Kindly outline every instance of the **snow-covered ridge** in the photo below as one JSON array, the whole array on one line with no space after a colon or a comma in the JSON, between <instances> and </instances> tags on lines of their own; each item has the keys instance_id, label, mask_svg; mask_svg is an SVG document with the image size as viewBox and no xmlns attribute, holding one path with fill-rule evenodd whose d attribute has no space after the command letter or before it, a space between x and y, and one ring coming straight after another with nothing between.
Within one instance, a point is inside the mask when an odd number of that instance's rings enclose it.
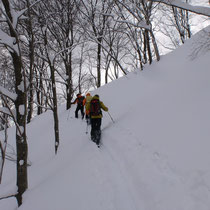
<instances>
[{"instance_id":1,"label":"snow-covered ridge","mask_svg":"<svg viewBox=\"0 0 210 210\"><path fill-rule=\"evenodd\" d=\"M80 119L74 119L74 106L70 111L66 111L64 105L60 107L60 146L57 156L54 155L54 142L52 113L48 112L34 119L28 126L29 159L32 165L29 169L29 190L25 193L23 205L18 209L23 210L119 210L179 210L209 210L210 202L210 143L209 139L210 133L210 84L209 80L210 76L210 50L202 48L197 57L193 56L194 49L198 49L201 39L206 32L200 32L175 51L162 57L160 62L154 63L141 72L135 71L127 76L106 85L91 94L98 94L105 105L109 107L109 111L115 122L113 123L108 114L104 113L102 128L102 146L99 150L86 133L86 123ZM4 182L0 188L1 195L15 187L15 180L13 176L16 165L9 162L5 170ZM0 209L9 210L17 209L15 199L0 200ZM10 135L10 143L14 142L14 130ZM205 31L210 31L208 26Z\"/></svg>"}]
</instances>

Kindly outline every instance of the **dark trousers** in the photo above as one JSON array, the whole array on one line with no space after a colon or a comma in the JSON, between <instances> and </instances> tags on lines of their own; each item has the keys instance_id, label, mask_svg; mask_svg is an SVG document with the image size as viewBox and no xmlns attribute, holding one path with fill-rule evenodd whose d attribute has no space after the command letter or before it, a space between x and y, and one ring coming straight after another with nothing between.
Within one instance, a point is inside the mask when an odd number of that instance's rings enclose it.
<instances>
[{"instance_id":1,"label":"dark trousers","mask_svg":"<svg viewBox=\"0 0 210 210\"><path fill-rule=\"evenodd\" d=\"M100 118L91 118L91 139L96 142L96 143L98 146L100 142L101 128L100 130L102 119Z\"/></svg>"},{"instance_id":2,"label":"dark trousers","mask_svg":"<svg viewBox=\"0 0 210 210\"><path fill-rule=\"evenodd\" d=\"M75 117L78 118L78 114L79 110L81 111L82 119L84 118L84 106L78 105L77 106L77 107L75 111Z\"/></svg>"},{"instance_id":3,"label":"dark trousers","mask_svg":"<svg viewBox=\"0 0 210 210\"><path fill-rule=\"evenodd\" d=\"M85 116L87 124L90 125L91 123L90 119L90 115L85 114L87 115Z\"/></svg>"}]
</instances>

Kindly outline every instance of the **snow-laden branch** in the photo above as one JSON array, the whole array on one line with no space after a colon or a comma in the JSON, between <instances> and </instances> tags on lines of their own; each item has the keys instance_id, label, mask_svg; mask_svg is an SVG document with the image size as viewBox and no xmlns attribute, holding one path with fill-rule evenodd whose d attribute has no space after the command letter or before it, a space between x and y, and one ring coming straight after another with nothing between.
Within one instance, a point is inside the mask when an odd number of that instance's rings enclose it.
<instances>
[{"instance_id":1,"label":"snow-laden branch","mask_svg":"<svg viewBox=\"0 0 210 210\"><path fill-rule=\"evenodd\" d=\"M157 2L172 6L174 6L178 8L186 10L197 14L206 16L210 17L210 9L209 7L197 6L193 6L187 3L179 1L180 0L147 0L150 1Z\"/></svg>"},{"instance_id":2,"label":"snow-laden branch","mask_svg":"<svg viewBox=\"0 0 210 210\"><path fill-rule=\"evenodd\" d=\"M21 17L22 17L27 10L31 8L35 5L41 1L42 0L37 0L37 1L30 5L30 7L28 8L23 9L19 11L16 11L14 8L10 7L10 11L12 18L12 25L14 29L16 29L18 21L20 18ZM5 14L3 10L1 10L4 15L6 19L1 19L1 21L5 21L4 22L8 20L8 18L6 14Z\"/></svg>"},{"instance_id":3,"label":"snow-laden branch","mask_svg":"<svg viewBox=\"0 0 210 210\"><path fill-rule=\"evenodd\" d=\"M11 13L13 20L12 24L14 29L16 29L18 21L18 19L22 16L25 11L25 9L20 11L15 11L15 10L11 8Z\"/></svg>"},{"instance_id":4,"label":"snow-laden branch","mask_svg":"<svg viewBox=\"0 0 210 210\"><path fill-rule=\"evenodd\" d=\"M10 110L6 107L0 107L0 113L1 113L11 116L11 114Z\"/></svg>"},{"instance_id":5,"label":"snow-laden branch","mask_svg":"<svg viewBox=\"0 0 210 210\"><path fill-rule=\"evenodd\" d=\"M0 29L0 44L4 45L10 48L10 50L12 50L16 52L18 54L19 54L18 45L16 43L16 38L10 36L4 32Z\"/></svg>"},{"instance_id":6,"label":"snow-laden branch","mask_svg":"<svg viewBox=\"0 0 210 210\"><path fill-rule=\"evenodd\" d=\"M17 42L17 33L16 29L17 27L18 21L24 14L28 9L32 7L37 3L41 1L42 0L38 0L35 2L28 8L23 9L19 11L17 11L12 7L9 5L8 5L5 3L9 8L8 8L9 10L8 15L0 6L0 10L3 15L0 21L7 22L10 28L10 30L12 30L14 34L13 36L10 36L1 30L0 31L0 44L2 44L8 47L10 51L11 49L19 55L19 48Z\"/></svg>"},{"instance_id":7,"label":"snow-laden branch","mask_svg":"<svg viewBox=\"0 0 210 210\"><path fill-rule=\"evenodd\" d=\"M2 18L1 21L2 22L7 22L9 20L11 23L13 28L16 29L19 17L22 16L25 11L25 9L20 11L16 11L11 7L10 6L10 10L11 18L13 19L10 20L7 15L3 9L1 9L2 14L4 14L5 18L6 19Z\"/></svg>"},{"instance_id":8,"label":"snow-laden branch","mask_svg":"<svg viewBox=\"0 0 210 210\"><path fill-rule=\"evenodd\" d=\"M15 101L17 97L17 95L16 94L11 92L4 88L5 87L0 86L0 94L1 94L9 98L13 101Z\"/></svg>"}]
</instances>

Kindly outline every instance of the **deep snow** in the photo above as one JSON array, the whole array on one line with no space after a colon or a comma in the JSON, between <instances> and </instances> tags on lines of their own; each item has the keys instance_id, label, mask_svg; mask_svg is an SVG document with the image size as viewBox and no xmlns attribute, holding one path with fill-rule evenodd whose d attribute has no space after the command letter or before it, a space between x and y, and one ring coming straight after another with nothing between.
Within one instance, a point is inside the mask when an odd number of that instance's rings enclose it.
<instances>
[{"instance_id":1,"label":"deep snow","mask_svg":"<svg viewBox=\"0 0 210 210\"><path fill-rule=\"evenodd\" d=\"M115 122L113 123L108 114L104 112L102 127L102 146L99 150L86 133L86 123L80 119L74 119L75 106L69 111L65 111L65 104L59 108L60 124L60 145L58 155L54 156L54 142L52 113L48 112L35 118L28 126L29 161L32 165L28 168L29 188L25 194L23 205L18 209L23 210L140 210L210 210L210 91L210 48L200 51L197 57L193 59L193 52L202 41L204 36L203 32L199 32L183 46L173 52L162 57L160 62L154 63L141 72L137 70L125 77L121 78L102 87L91 94L98 94L105 105L109 107L109 111ZM0 188L0 197L15 191L15 164L7 161L4 172L3 183ZM17 209L15 198L0 200L0 210L12 210ZM10 144L15 145L14 128L9 132ZM209 26L206 30L210 32Z\"/></svg>"}]
</instances>

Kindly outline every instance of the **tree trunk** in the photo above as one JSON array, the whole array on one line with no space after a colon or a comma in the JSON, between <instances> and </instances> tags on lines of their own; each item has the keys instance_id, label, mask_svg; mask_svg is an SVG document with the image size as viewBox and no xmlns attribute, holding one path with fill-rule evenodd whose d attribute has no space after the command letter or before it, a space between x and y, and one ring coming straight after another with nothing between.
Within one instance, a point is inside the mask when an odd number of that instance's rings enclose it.
<instances>
[{"instance_id":1,"label":"tree trunk","mask_svg":"<svg viewBox=\"0 0 210 210\"><path fill-rule=\"evenodd\" d=\"M66 48L70 48L71 49L69 55L66 55L66 60L64 61L66 68L66 75L68 79L67 80L66 90L67 100L66 109L68 110L71 106L71 102L73 94L73 90L72 73L72 49L73 51L72 47L74 43L74 30L73 23L70 18L69 22L68 20L69 26L69 30L67 30L66 38L68 39L71 38L66 44Z\"/></svg>"},{"instance_id":2,"label":"tree trunk","mask_svg":"<svg viewBox=\"0 0 210 210\"><path fill-rule=\"evenodd\" d=\"M67 82L66 86L66 90L67 100L66 107L67 111L71 106L71 103L73 91L72 76L72 50L69 55L69 64L68 61L65 61L66 69Z\"/></svg>"},{"instance_id":3,"label":"tree trunk","mask_svg":"<svg viewBox=\"0 0 210 210\"><path fill-rule=\"evenodd\" d=\"M28 111L27 122L28 124L31 120L33 112L34 94L33 87L34 69L34 36L33 32L32 19L30 11L30 4L28 0L27 1L27 6L28 10L27 14L28 14L27 28L29 39L29 60L30 64L29 69L29 89L28 106Z\"/></svg>"},{"instance_id":4,"label":"tree trunk","mask_svg":"<svg viewBox=\"0 0 210 210\"><path fill-rule=\"evenodd\" d=\"M4 122L4 131L5 135L4 144L1 143L1 141L0 141L0 145L1 159L2 157L0 168L0 185L2 181L3 171L5 160L6 152L7 142L8 134L7 136L8 122L8 116L5 115L2 119L3 122L4 120L3 124Z\"/></svg>"},{"instance_id":5,"label":"tree trunk","mask_svg":"<svg viewBox=\"0 0 210 210\"><path fill-rule=\"evenodd\" d=\"M146 48L149 59L149 64L153 63L152 62L152 54L150 44L149 35L149 31L147 30L145 30L145 40ZM145 52L144 52L145 54L147 53Z\"/></svg>"},{"instance_id":6,"label":"tree trunk","mask_svg":"<svg viewBox=\"0 0 210 210\"><path fill-rule=\"evenodd\" d=\"M33 74L34 68L33 70L34 64L34 52L33 41L30 42L29 43L29 48L30 52L29 55L30 61L30 65L29 82L29 89L28 106L28 111L27 122L28 124L31 120L33 112L33 105L34 99L33 82L33 78L34 72ZM31 39L33 40L33 38Z\"/></svg>"},{"instance_id":7,"label":"tree trunk","mask_svg":"<svg viewBox=\"0 0 210 210\"><path fill-rule=\"evenodd\" d=\"M37 70L36 77L36 84L37 88L36 92L37 106L37 115L39 115L43 113L43 92L42 94L43 86L42 73Z\"/></svg>"},{"instance_id":8,"label":"tree trunk","mask_svg":"<svg viewBox=\"0 0 210 210\"><path fill-rule=\"evenodd\" d=\"M97 83L96 85L98 89L101 85L101 48L102 50L101 46L102 38L99 38L98 41L97 56Z\"/></svg>"},{"instance_id":9,"label":"tree trunk","mask_svg":"<svg viewBox=\"0 0 210 210\"><path fill-rule=\"evenodd\" d=\"M157 61L161 60L160 59L160 56L158 48L155 37L152 30L150 30L150 33L153 45L156 57Z\"/></svg>"},{"instance_id":10,"label":"tree trunk","mask_svg":"<svg viewBox=\"0 0 210 210\"><path fill-rule=\"evenodd\" d=\"M8 23L10 35L11 37L15 38L15 42L18 47L18 52L14 51L10 52L12 59L14 68L15 80L15 91L17 95L17 97L14 103L15 103L16 115L16 139L17 161L17 185L18 191L16 195L17 201L19 207L22 203L22 196L28 187L27 169L27 165L28 147L26 137L26 123L27 103L25 77L25 73L22 67L21 51L20 50L18 35L13 27L13 19L11 13L10 6L10 2L7 0L2 0L3 6L4 4L5 11L9 19Z\"/></svg>"},{"instance_id":11,"label":"tree trunk","mask_svg":"<svg viewBox=\"0 0 210 210\"><path fill-rule=\"evenodd\" d=\"M17 98L15 102L16 113L17 125L19 126L16 130L16 138L17 160L17 181L18 193L16 196L18 203L19 207L22 203L22 195L26 190L28 188L27 169L27 165L28 147L26 139L26 94L23 89L22 91L19 87L23 85L22 67L21 60L16 53L11 53L13 58L13 63L15 70L15 77L16 81L15 88L17 96Z\"/></svg>"},{"instance_id":12,"label":"tree trunk","mask_svg":"<svg viewBox=\"0 0 210 210\"><path fill-rule=\"evenodd\" d=\"M57 152L59 145L59 122L58 118L57 101L56 85L55 78L55 70L53 66L50 66L51 76L52 87L53 99L53 110L54 124L55 141L55 154L57 154Z\"/></svg>"}]
</instances>

